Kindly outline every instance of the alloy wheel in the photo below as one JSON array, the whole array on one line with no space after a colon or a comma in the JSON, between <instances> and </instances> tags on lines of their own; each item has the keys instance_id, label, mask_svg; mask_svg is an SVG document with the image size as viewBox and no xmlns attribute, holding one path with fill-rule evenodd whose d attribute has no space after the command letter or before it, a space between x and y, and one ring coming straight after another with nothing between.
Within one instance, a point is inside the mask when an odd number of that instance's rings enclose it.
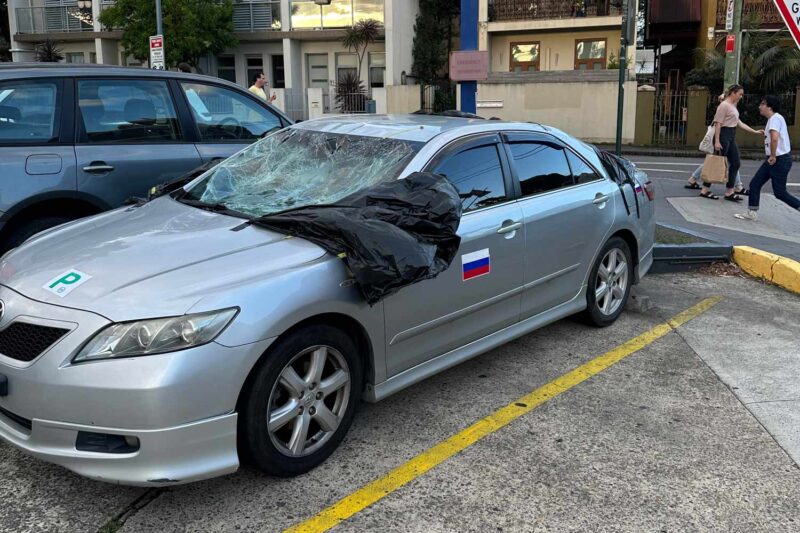
<instances>
[{"instance_id":1,"label":"alloy wheel","mask_svg":"<svg viewBox=\"0 0 800 533\"><path fill-rule=\"evenodd\" d=\"M613 316L624 303L629 281L628 265L625 254L619 248L611 248L601 262L597 274L595 294L595 302L600 312L606 316Z\"/></svg>"}]
</instances>

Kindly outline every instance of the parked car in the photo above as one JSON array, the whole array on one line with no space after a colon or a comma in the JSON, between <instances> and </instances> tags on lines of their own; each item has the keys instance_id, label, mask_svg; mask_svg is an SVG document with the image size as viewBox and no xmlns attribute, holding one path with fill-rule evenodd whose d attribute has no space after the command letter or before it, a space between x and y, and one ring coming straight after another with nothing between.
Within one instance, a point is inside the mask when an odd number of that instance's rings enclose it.
<instances>
[{"instance_id":1,"label":"parked car","mask_svg":"<svg viewBox=\"0 0 800 533\"><path fill-rule=\"evenodd\" d=\"M269 132L289 125L292 121L276 109L240 87L220 79L194 74L95 65L69 66L55 64L11 64L0 66L0 251L16 246L35 233L64 222L117 207L130 196L144 196L150 187L175 178L212 159L228 157Z\"/></svg>"},{"instance_id":2,"label":"parked car","mask_svg":"<svg viewBox=\"0 0 800 533\"><path fill-rule=\"evenodd\" d=\"M641 171L629 187L611 181L594 149L557 130L533 124L414 115L372 116L321 119L297 124L267 137L171 194L44 231L0 260L0 381L6 382L6 395L0 394L0 437L24 451L93 478L140 486L183 483L234 472L244 457L267 473L290 477L307 471L324 461L342 441L360 398L375 402L461 362L561 318L581 312L592 325L609 326L620 316L632 286L652 267L655 224L652 186ZM252 218L303 205L330 204L353 192L387 180L404 178L420 170L443 174L459 191L464 204L458 232L462 240L454 263L438 276L406 287L369 307L340 258L301 238L289 238L258 226Z\"/></svg>"}]
</instances>

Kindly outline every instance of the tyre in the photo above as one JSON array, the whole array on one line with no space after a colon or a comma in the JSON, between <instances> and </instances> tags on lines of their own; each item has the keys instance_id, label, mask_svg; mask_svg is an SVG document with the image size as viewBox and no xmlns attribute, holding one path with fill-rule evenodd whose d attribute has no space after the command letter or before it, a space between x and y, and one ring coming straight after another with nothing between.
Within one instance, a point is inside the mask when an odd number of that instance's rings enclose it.
<instances>
[{"instance_id":1,"label":"tyre","mask_svg":"<svg viewBox=\"0 0 800 533\"><path fill-rule=\"evenodd\" d=\"M322 463L339 445L349 428L361 393L362 369L356 346L350 337L337 328L323 325L314 325L297 330L277 342L261 361L244 394L239 417L239 446L248 463L269 474L284 477L294 476L307 472Z\"/></svg>"},{"instance_id":2,"label":"tyre","mask_svg":"<svg viewBox=\"0 0 800 533\"><path fill-rule=\"evenodd\" d=\"M633 279L633 264L629 247L625 241L618 237L613 237L604 246L590 272L587 290L587 308L581 316L585 322L598 327L607 327L614 323L622 312L629 297Z\"/></svg>"},{"instance_id":3,"label":"tyre","mask_svg":"<svg viewBox=\"0 0 800 533\"><path fill-rule=\"evenodd\" d=\"M61 216L51 216L49 217L44 217L27 220L22 222L18 225L10 232L8 237L3 245L4 251L18 246L34 235L45 230L73 220L72 218Z\"/></svg>"}]
</instances>

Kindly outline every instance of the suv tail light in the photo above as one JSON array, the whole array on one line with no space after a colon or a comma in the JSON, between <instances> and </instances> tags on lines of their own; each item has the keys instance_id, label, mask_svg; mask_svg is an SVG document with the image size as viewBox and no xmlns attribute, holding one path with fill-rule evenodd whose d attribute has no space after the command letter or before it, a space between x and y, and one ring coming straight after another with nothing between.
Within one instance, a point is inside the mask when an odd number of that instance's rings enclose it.
<instances>
[{"instance_id":1,"label":"suv tail light","mask_svg":"<svg viewBox=\"0 0 800 533\"><path fill-rule=\"evenodd\" d=\"M654 187L652 181L647 181L644 185L644 190L646 194L649 201L653 201L655 198L655 194Z\"/></svg>"}]
</instances>

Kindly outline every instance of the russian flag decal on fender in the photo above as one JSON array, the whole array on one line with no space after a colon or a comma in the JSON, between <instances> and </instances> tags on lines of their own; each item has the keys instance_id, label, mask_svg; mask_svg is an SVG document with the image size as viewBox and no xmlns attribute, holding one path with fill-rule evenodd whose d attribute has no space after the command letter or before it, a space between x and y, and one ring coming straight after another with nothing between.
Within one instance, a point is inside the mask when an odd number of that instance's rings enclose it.
<instances>
[{"instance_id":1,"label":"russian flag decal on fender","mask_svg":"<svg viewBox=\"0 0 800 533\"><path fill-rule=\"evenodd\" d=\"M491 262L489 249L484 249L471 253L462 255L462 279L465 281L481 276L489 274L491 270Z\"/></svg>"}]
</instances>

